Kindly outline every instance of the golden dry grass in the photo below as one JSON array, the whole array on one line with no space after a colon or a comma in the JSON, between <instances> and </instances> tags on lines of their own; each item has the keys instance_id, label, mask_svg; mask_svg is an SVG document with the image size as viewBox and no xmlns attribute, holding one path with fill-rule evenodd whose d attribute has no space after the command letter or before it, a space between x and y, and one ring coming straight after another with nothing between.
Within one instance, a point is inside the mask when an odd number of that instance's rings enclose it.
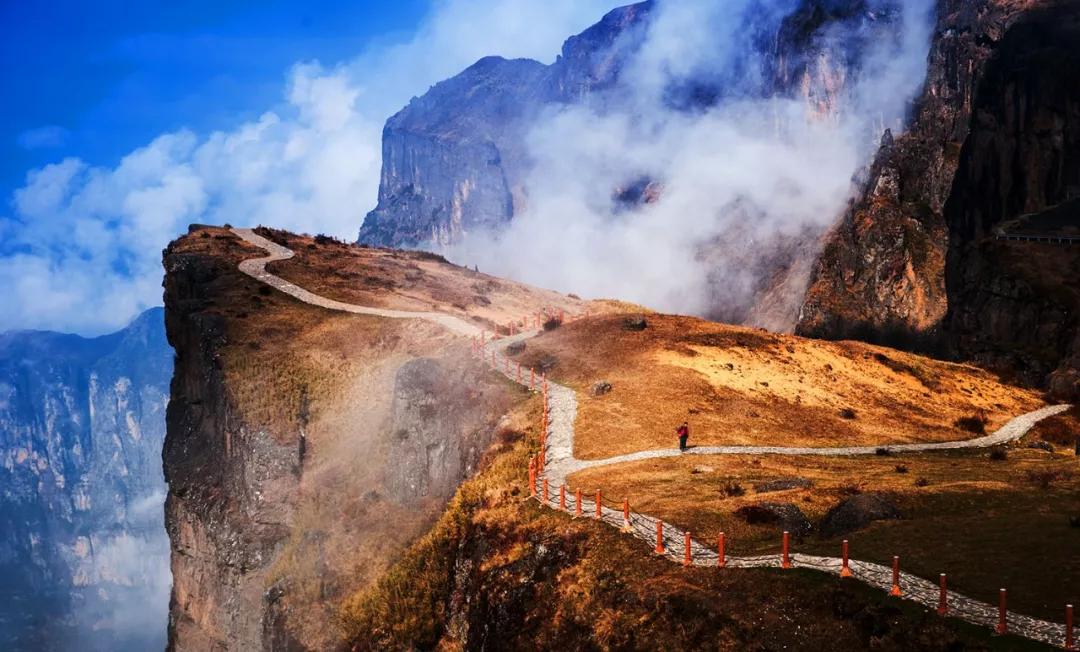
<instances>
[{"instance_id":1,"label":"golden dry grass","mask_svg":"<svg viewBox=\"0 0 1080 652\"><path fill-rule=\"evenodd\" d=\"M599 488L614 507L627 497L634 511L651 515L690 530L709 543L723 530L729 550L736 554L777 552L780 533L779 525L749 525L734 514L741 507L763 502L795 504L814 524L843 499L855 493L881 492L901 509L903 520L878 522L863 530L848 534L856 558L885 562L900 554L905 569L932 579L940 572L949 572L953 588L991 602L1000 586L1010 587L1014 609L1049 618L1060 618L1064 601L1080 598L1080 561L1074 553L1080 543L1080 528L1070 527L1069 516L1080 516L1080 462L1070 453L1054 453L1015 447L1004 461L991 461L986 451L925 455L842 457L806 456L687 456L637 462L583 471L570 477L571 486L591 493ZM811 488L758 493L755 484L792 477L810 480ZM836 556L840 537L822 540L814 533L795 550ZM743 489L744 495L730 495L732 485Z\"/></svg>"},{"instance_id":2,"label":"golden dry grass","mask_svg":"<svg viewBox=\"0 0 1080 652\"><path fill-rule=\"evenodd\" d=\"M557 360L551 377L576 389L580 396L574 453L584 460L676 445L675 426L687 419L691 427L691 445L849 446L966 439L974 435L954 425L957 419L975 414L985 414L990 431L1018 414L1034 409L1043 403L1033 391L1006 384L983 370L855 342L827 342L714 323L688 317L649 314L647 330L639 332L623 330L621 316L594 316L529 341L522 363L536 365ZM612 383L613 391L599 398L589 395L590 386L601 379ZM852 410L855 418L845 418L844 410Z\"/></svg>"},{"instance_id":3,"label":"golden dry grass","mask_svg":"<svg viewBox=\"0 0 1080 652\"><path fill-rule=\"evenodd\" d=\"M526 317L542 312L555 315L561 310L566 314L621 310L621 302L590 302L555 292L503 279L452 264L437 256L423 252L374 248L269 229L259 229L260 234L293 250L294 258L268 265L268 271L332 299L369 306L418 311L436 311L465 317L494 330L515 321L520 325Z\"/></svg>"},{"instance_id":4,"label":"golden dry grass","mask_svg":"<svg viewBox=\"0 0 1080 652\"><path fill-rule=\"evenodd\" d=\"M469 650L482 642L510 649L861 649L873 646L888 649L1041 649L1038 645L1014 638L991 638L989 630L941 620L919 607L887 598L882 593L859 584L801 571L687 569L651 554L648 545L589 519L575 519L525 500L524 466L537 445L537 401L514 408L509 426L525 436L494 451L491 465L463 486L435 527L404 553L376 584L355 593L344 602L340 614L346 642L358 650L405 649ZM889 625L867 629L875 613L888 615Z\"/></svg>"}]
</instances>

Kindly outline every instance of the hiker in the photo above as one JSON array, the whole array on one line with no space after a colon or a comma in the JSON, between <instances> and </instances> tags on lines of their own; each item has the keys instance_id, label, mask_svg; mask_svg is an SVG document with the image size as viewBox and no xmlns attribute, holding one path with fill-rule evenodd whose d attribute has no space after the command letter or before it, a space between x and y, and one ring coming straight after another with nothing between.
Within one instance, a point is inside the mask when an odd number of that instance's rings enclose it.
<instances>
[{"instance_id":1,"label":"hiker","mask_svg":"<svg viewBox=\"0 0 1080 652\"><path fill-rule=\"evenodd\" d=\"M683 422L683 424L676 429L679 441L679 447L680 451L685 451L687 448L687 442L689 435L689 428L687 422Z\"/></svg>"}]
</instances>

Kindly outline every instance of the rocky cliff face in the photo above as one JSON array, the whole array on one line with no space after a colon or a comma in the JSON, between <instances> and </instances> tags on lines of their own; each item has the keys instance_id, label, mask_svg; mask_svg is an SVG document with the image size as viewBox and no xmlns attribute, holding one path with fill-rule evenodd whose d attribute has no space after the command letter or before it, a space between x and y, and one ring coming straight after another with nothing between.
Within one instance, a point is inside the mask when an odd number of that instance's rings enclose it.
<instances>
[{"instance_id":1,"label":"rocky cliff face","mask_svg":"<svg viewBox=\"0 0 1080 652\"><path fill-rule=\"evenodd\" d=\"M1053 382L1061 394L1075 393L1075 367L1067 362L1075 352L1077 301L1074 280L1079 254L1074 249L996 242L994 232L1019 216L1043 211L1080 194L1080 167L1077 162L1080 41L1075 3L983 1L942 3L927 78L915 123L904 136L883 141L865 190L830 237L818 264L800 316L799 333L832 337L860 337L902 345L927 347L1020 372L1029 381L1042 383L1057 366ZM1080 225L1080 214L1068 220Z\"/></svg>"},{"instance_id":2,"label":"rocky cliff face","mask_svg":"<svg viewBox=\"0 0 1080 652\"><path fill-rule=\"evenodd\" d=\"M388 120L383 133L383 163L377 207L364 219L359 242L387 246L410 246L422 243L442 245L460 241L468 231L501 226L526 204L528 192L524 185L527 162L525 139L529 124L546 105L581 100L614 84L626 53L654 5L651 1L614 10L588 30L567 40L557 61L549 67L532 60L508 60L495 56L483 58L460 74L433 87Z\"/></svg>"},{"instance_id":3,"label":"rocky cliff face","mask_svg":"<svg viewBox=\"0 0 1080 652\"><path fill-rule=\"evenodd\" d=\"M165 490L160 461L172 354L165 339L161 309L147 311L121 332L92 339L47 332L13 332L0 335L0 556L0 647L7 649L151 649L164 644L168 586L168 546L163 527L161 507Z\"/></svg>"},{"instance_id":4,"label":"rocky cliff face","mask_svg":"<svg viewBox=\"0 0 1080 652\"><path fill-rule=\"evenodd\" d=\"M265 607L263 596L266 570L276 549L289 532L288 523L293 511L299 459L297 445L278 442L264 429L246 427L230 402L220 357L227 336L224 316L213 310L214 292L231 270L228 261L195 254L186 255L166 252L165 296L167 333L176 353L163 456L169 491L166 503L166 523L172 550L173 589L170 603L168 629L169 649L196 650L254 649L263 632Z\"/></svg>"},{"instance_id":5,"label":"rocky cliff face","mask_svg":"<svg viewBox=\"0 0 1080 652\"><path fill-rule=\"evenodd\" d=\"M339 642L336 605L344 593L375 580L399 551L428 529L463 478L474 472L493 435L506 398L503 388L477 378L464 346L434 325L337 313L300 303L236 270L238 261L262 254L222 229L194 227L189 235L172 243L164 254L166 329L176 354L163 457L168 488L166 525L172 548L173 589L169 617L169 650L332 650ZM264 232L324 263L343 253L343 244ZM374 263L368 273L388 272Z\"/></svg>"}]
</instances>

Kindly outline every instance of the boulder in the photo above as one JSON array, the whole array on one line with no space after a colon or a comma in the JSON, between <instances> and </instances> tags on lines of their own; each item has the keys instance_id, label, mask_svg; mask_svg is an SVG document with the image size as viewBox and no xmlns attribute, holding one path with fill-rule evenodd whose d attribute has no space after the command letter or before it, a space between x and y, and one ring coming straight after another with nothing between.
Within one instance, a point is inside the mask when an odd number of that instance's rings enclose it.
<instances>
[{"instance_id":1,"label":"boulder","mask_svg":"<svg viewBox=\"0 0 1080 652\"><path fill-rule=\"evenodd\" d=\"M593 384L591 392L593 396L597 397L602 396L608 393L612 390L612 386L609 382L601 380Z\"/></svg>"},{"instance_id":2,"label":"boulder","mask_svg":"<svg viewBox=\"0 0 1080 652\"><path fill-rule=\"evenodd\" d=\"M821 536L825 538L830 538L851 532L862 528L877 520L896 519L901 518L901 513L894 503L883 495L875 493L868 493L851 496L829 510L819 524L818 529Z\"/></svg>"},{"instance_id":3,"label":"boulder","mask_svg":"<svg viewBox=\"0 0 1080 652\"><path fill-rule=\"evenodd\" d=\"M794 489L808 489L812 486L812 482L805 478L794 477L792 478L783 478L754 484L754 490L758 493L765 493L789 490Z\"/></svg>"},{"instance_id":4,"label":"boulder","mask_svg":"<svg viewBox=\"0 0 1080 652\"><path fill-rule=\"evenodd\" d=\"M798 539L803 537L811 531L812 525L799 507L791 503L771 503L767 502L744 506L735 511L735 515L751 525L757 524L776 525Z\"/></svg>"},{"instance_id":5,"label":"boulder","mask_svg":"<svg viewBox=\"0 0 1080 652\"><path fill-rule=\"evenodd\" d=\"M647 327L647 321L643 316L639 315L624 317L622 325L623 330L632 331L644 331Z\"/></svg>"},{"instance_id":6,"label":"boulder","mask_svg":"<svg viewBox=\"0 0 1080 652\"><path fill-rule=\"evenodd\" d=\"M506 348L506 354L511 356L518 355L525 351L526 347L525 341L521 340L510 343Z\"/></svg>"}]
</instances>

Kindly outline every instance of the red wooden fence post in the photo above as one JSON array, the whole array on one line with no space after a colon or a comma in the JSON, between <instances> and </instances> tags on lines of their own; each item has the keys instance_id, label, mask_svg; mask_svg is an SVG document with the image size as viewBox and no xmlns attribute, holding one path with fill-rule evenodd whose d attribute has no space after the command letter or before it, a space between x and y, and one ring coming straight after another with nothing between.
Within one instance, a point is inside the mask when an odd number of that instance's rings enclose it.
<instances>
[{"instance_id":1,"label":"red wooden fence post","mask_svg":"<svg viewBox=\"0 0 1080 652\"><path fill-rule=\"evenodd\" d=\"M726 564L725 555L725 534L721 531L718 536L718 560L717 564L719 568L723 568Z\"/></svg>"},{"instance_id":2,"label":"red wooden fence post","mask_svg":"<svg viewBox=\"0 0 1080 652\"><path fill-rule=\"evenodd\" d=\"M939 582L941 585L941 592L937 596L937 615L943 616L948 614L948 590L945 586L945 573L942 573Z\"/></svg>"},{"instance_id":3,"label":"red wooden fence post","mask_svg":"<svg viewBox=\"0 0 1080 652\"><path fill-rule=\"evenodd\" d=\"M1006 589L1002 587L999 591L999 614L998 623L995 629L996 633L1000 635L1003 635L1007 633L1007 622L1006 599Z\"/></svg>"},{"instance_id":4,"label":"red wooden fence post","mask_svg":"<svg viewBox=\"0 0 1080 652\"><path fill-rule=\"evenodd\" d=\"M628 499L624 498L623 509L623 527L628 530L631 528L630 523L629 516L630 512Z\"/></svg>"},{"instance_id":5,"label":"red wooden fence post","mask_svg":"<svg viewBox=\"0 0 1080 652\"><path fill-rule=\"evenodd\" d=\"M788 531L784 531L782 537L782 568L787 569L791 568L791 565L789 553L789 544L790 536Z\"/></svg>"},{"instance_id":6,"label":"red wooden fence post","mask_svg":"<svg viewBox=\"0 0 1080 652\"><path fill-rule=\"evenodd\" d=\"M582 516L582 489L578 488L575 494L575 516L579 517Z\"/></svg>"},{"instance_id":7,"label":"red wooden fence post","mask_svg":"<svg viewBox=\"0 0 1080 652\"><path fill-rule=\"evenodd\" d=\"M842 566L840 572L840 577L843 578L851 577L852 573L849 566L849 542L845 539L842 543Z\"/></svg>"},{"instance_id":8,"label":"red wooden fence post","mask_svg":"<svg viewBox=\"0 0 1080 652\"><path fill-rule=\"evenodd\" d=\"M664 554L665 551L663 539L663 522L657 518L656 525L656 545L654 551L657 554Z\"/></svg>"},{"instance_id":9,"label":"red wooden fence post","mask_svg":"<svg viewBox=\"0 0 1080 652\"><path fill-rule=\"evenodd\" d=\"M562 511L566 511L566 500L565 491L566 487L565 484L560 485L559 509Z\"/></svg>"},{"instance_id":10,"label":"red wooden fence post","mask_svg":"<svg viewBox=\"0 0 1080 652\"><path fill-rule=\"evenodd\" d=\"M1073 623L1074 610L1072 604L1066 604L1065 629L1065 650L1075 650L1074 640Z\"/></svg>"},{"instance_id":11,"label":"red wooden fence post","mask_svg":"<svg viewBox=\"0 0 1080 652\"><path fill-rule=\"evenodd\" d=\"M596 494L595 503L595 515L598 520L602 518L602 494L601 490L597 490Z\"/></svg>"},{"instance_id":12,"label":"red wooden fence post","mask_svg":"<svg viewBox=\"0 0 1080 652\"><path fill-rule=\"evenodd\" d=\"M544 478L542 482L542 495L545 505L547 505L549 501L549 482L547 478Z\"/></svg>"},{"instance_id":13,"label":"red wooden fence post","mask_svg":"<svg viewBox=\"0 0 1080 652\"><path fill-rule=\"evenodd\" d=\"M520 362L516 362L516 381L519 385L522 384L522 370Z\"/></svg>"},{"instance_id":14,"label":"red wooden fence post","mask_svg":"<svg viewBox=\"0 0 1080 652\"><path fill-rule=\"evenodd\" d=\"M684 567L690 566L692 562L691 553L691 534L688 530L684 535L684 556L683 563Z\"/></svg>"},{"instance_id":15,"label":"red wooden fence post","mask_svg":"<svg viewBox=\"0 0 1080 652\"><path fill-rule=\"evenodd\" d=\"M899 566L899 556L893 556L892 586L889 595L896 596L901 596L901 590L899 582L900 577Z\"/></svg>"}]
</instances>

